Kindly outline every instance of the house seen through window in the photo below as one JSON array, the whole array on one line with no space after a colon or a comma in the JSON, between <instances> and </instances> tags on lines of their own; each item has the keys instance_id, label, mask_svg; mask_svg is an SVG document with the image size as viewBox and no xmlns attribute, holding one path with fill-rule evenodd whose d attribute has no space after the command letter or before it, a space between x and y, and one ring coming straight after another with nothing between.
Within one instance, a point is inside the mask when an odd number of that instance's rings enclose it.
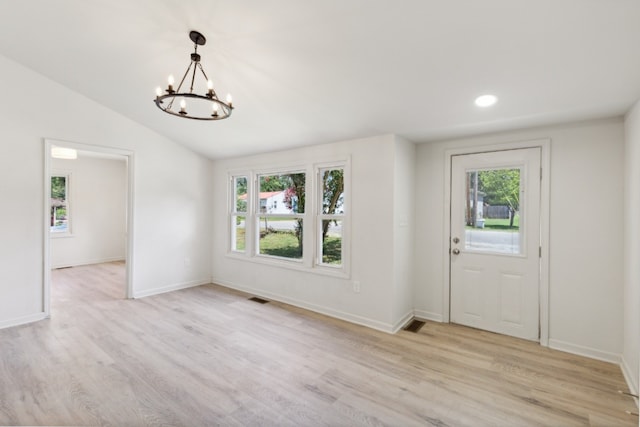
<instances>
[{"instance_id":1,"label":"house seen through window","mask_svg":"<svg viewBox=\"0 0 640 427\"><path fill-rule=\"evenodd\" d=\"M258 175L259 190L258 195L260 210L257 220L259 232L258 247L258 254L293 259L301 259L303 255L303 245L306 173L302 172L272 175Z\"/></svg>"}]
</instances>

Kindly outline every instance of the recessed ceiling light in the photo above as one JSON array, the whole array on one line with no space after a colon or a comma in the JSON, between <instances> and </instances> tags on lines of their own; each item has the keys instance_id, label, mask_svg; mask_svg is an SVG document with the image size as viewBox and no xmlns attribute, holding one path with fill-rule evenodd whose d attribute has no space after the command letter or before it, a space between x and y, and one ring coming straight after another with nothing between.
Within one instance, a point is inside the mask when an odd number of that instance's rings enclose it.
<instances>
[{"instance_id":1,"label":"recessed ceiling light","mask_svg":"<svg viewBox=\"0 0 640 427\"><path fill-rule=\"evenodd\" d=\"M497 101L497 97L493 95L489 94L485 94L487 95L483 95L476 98L475 103L478 107L488 107L494 105Z\"/></svg>"}]
</instances>

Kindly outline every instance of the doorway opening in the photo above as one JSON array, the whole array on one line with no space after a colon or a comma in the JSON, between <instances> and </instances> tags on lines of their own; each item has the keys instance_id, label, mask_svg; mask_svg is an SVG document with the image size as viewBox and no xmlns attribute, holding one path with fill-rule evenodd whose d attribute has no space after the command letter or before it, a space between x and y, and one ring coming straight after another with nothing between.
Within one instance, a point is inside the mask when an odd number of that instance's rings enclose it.
<instances>
[{"instance_id":1,"label":"doorway opening","mask_svg":"<svg viewBox=\"0 0 640 427\"><path fill-rule=\"evenodd\" d=\"M56 305L73 300L77 302L85 298L102 300L132 298L132 203L133 153L129 151L72 142L44 139L44 146L44 218L44 271L43 311L48 318L51 314L52 298ZM53 281L58 291L54 297L51 291Z\"/></svg>"}]
</instances>

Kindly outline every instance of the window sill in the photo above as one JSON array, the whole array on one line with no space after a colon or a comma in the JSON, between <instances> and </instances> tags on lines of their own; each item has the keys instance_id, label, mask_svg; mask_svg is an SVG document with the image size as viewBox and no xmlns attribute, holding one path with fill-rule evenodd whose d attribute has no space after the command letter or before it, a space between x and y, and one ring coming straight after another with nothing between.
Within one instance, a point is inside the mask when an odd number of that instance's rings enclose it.
<instances>
[{"instance_id":1,"label":"window sill","mask_svg":"<svg viewBox=\"0 0 640 427\"><path fill-rule=\"evenodd\" d=\"M75 237L74 234L70 233L50 233L50 238L54 239L65 238L71 238Z\"/></svg>"},{"instance_id":2,"label":"window sill","mask_svg":"<svg viewBox=\"0 0 640 427\"><path fill-rule=\"evenodd\" d=\"M226 257L232 259L240 261L264 265L279 268L284 268L301 272L343 279L350 279L350 274L346 271L344 267L341 268L318 265L310 266L304 264L304 261L300 260L290 260L260 255L256 255L250 256L244 253L231 252L227 252Z\"/></svg>"}]
</instances>

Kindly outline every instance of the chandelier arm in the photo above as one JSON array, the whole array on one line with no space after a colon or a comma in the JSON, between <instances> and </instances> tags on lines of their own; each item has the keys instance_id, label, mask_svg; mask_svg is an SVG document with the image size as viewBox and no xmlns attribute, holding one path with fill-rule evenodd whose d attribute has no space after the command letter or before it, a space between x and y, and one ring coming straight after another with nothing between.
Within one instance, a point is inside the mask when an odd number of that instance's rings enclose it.
<instances>
[{"instance_id":1,"label":"chandelier arm","mask_svg":"<svg viewBox=\"0 0 640 427\"><path fill-rule=\"evenodd\" d=\"M193 61L191 61L181 80L181 81L176 91L176 93L180 93L181 88L190 70L192 65L193 65Z\"/></svg>"},{"instance_id":2,"label":"chandelier arm","mask_svg":"<svg viewBox=\"0 0 640 427\"><path fill-rule=\"evenodd\" d=\"M175 97L171 97L171 99L168 104L166 108L163 110L168 111L166 110L170 111L173 105L173 103L175 99Z\"/></svg>"},{"instance_id":3,"label":"chandelier arm","mask_svg":"<svg viewBox=\"0 0 640 427\"><path fill-rule=\"evenodd\" d=\"M197 65L200 65L199 62L196 62L193 68L193 73L192 73L190 89L190 93L193 93L194 83L197 69ZM193 65L193 60L192 63Z\"/></svg>"},{"instance_id":4,"label":"chandelier arm","mask_svg":"<svg viewBox=\"0 0 640 427\"><path fill-rule=\"evenodd\" d=\"M198 63L198 65L203 75L207 81L209 80L201 64L202 63Z\"/></svg>"},{"instance_id":5,"label":"chandelier arm","mask_svg":"<svg viewBox=\"0 0 640 427\"><path fill-rule=\"evenodd\" d=\"M208 82L209 80L205 72L201 63L199 62L196 64L202 73L206 81ZM212 97L217 99L217 95L214 89L212 87L210 90L212 94Z\"/></svg>"}]
</instances>

